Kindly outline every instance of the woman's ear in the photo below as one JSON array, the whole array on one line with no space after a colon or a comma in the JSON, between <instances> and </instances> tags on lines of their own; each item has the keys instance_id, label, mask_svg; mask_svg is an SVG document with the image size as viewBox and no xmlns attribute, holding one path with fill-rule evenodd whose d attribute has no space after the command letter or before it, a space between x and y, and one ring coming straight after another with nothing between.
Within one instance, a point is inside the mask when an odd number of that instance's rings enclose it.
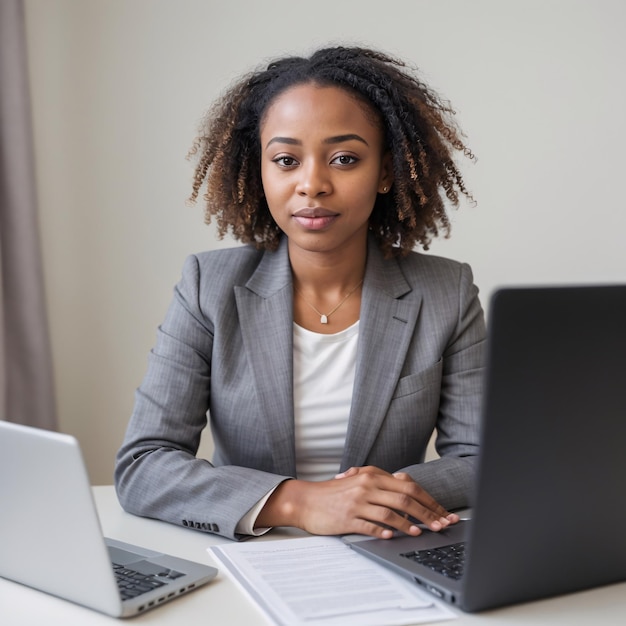
<instances>
[{"instance_id":1,"label":"woman's ear","mask_svg":"<svg viewBox=\"0 0 626 626\"><path fill-rule=\"evenodd\" d=\"M389 151L386 151L382 158L380 179L379 180L378 193L384 194L389 192L394 181L393 166L391 154Z\"/></svg>"}]
</instances>

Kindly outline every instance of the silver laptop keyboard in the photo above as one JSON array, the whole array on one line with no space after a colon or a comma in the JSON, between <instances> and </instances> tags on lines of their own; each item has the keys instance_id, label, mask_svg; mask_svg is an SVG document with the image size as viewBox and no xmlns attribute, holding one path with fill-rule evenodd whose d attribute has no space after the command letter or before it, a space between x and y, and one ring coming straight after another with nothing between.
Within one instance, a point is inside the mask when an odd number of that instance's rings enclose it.
<instances>
[{"instance_id":1,"label":"silver laptop keyboard","mask_svg":"<svg viewBox=\"0 0 626 626\"><path fill-rule=\"evenodd\" d=\"M462 577L464 565L465 553L465 543L462 542L437 548L408 552L400 555L423 565L434 571L452 579L458 580Z\"/></svg>"},{"instance_id":2,"label":"silver laptop keyboard","mask_svg":"<svg viewBox=\"0 0 626 626\"><path fill-rule=\"evenodd\" d=\"M142 594L165 585L165 583L159 580L153 575L147 575L128 568L128 567L114 563L113 567L120 593L123 600L134 598Z\"/></svg>"}]
</instances>

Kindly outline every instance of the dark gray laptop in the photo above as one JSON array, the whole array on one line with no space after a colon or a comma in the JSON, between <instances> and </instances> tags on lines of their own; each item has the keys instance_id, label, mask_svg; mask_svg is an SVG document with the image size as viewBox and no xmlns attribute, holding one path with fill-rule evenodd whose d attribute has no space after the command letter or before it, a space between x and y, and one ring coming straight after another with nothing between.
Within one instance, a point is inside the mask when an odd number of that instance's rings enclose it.
<instances>
[{"instance_id":1,"label":"dark gray laptop","mask_svg":"<svg viewBox=\"0 0 626 626\"><path fill-rule=\"evenodd\" d=\"M435 595L469 612L556 595L626 580L626 535L622 526L626 517L626 286L510 288L497 291L490 303L486 384L483 406L482 446L472 518L438 534L427 531L417 538L402 536L387 541L366 539L350 542L353 548L405 575ZM457 557L464 554L465 565L457 564Z\"/></svg>"},{"instance_id":2,"label":"dark gray laptop","mask_svg":"<svg viewBox=\"0 0 626 626\"><path fill-rule=\"evenodd\" d=\"M215 568L103 537L78 442L71 436L0 421L0 576L32 587L116 617L127 617L150 609L190 591L214 578L217 572Z\"/></svg>"}]
</instances>

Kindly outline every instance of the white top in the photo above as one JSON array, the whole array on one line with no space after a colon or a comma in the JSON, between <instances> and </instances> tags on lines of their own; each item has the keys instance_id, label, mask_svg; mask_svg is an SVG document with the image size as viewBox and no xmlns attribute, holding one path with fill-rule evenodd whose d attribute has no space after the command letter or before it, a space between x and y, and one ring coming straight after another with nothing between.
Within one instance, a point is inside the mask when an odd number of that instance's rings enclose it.
<instances>
[{"instance_id":1,"label":"white top","mask_svg":"<svg viewBox=\"0 0 626 626\"><path fill-rule=\"evenodd\" d=\"M319 481L331 479L339 470L345 442L355 375L359 321L336 334L322 334L307 330L294 323L293 342L293 370L296 464L297 477L302 480ZM243 534L260 535L270 530L265 528L254 529L255 520L274 489L272 489L237 523L236 532Z\"/></svg>"},{"instance_id":2,"label":"white top","mask_svg":"<svg viewBox=\"0 0 626 626\"><path fill-rule=\"evenodd\" d=\"M317 481L330 479L338 472L344 448L351 404L355 374L359 321L346 329L334 334L322 334L310 331L294 324L293 343L293 369L296 463L297 477L304 480Z\"/></svg>"}]
</instances>

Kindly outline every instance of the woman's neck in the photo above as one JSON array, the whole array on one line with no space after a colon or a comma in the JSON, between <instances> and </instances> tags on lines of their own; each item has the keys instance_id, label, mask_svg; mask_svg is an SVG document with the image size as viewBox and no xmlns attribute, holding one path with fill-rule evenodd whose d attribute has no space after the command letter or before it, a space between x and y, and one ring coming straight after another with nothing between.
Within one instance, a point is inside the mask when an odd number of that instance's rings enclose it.
<instances>
[{"instance_id":1,"label":"woman's neck","mask_svg":"<svg viewBox=\"0 0 626 626\"><path fill-rule=\"evenodd\" d=\"M290 260L295 288L319 296L329 295L330 292L342 294L352 288L364 278L367 250L366 244L359 250L351 250L347 253L342 251L338 253L316 252L301 250L290 250Z\"/></svg>"},{"instance_id":2,"label":"woman's neck","mask_svg":"<svg viewBox=\"0 0 626 626\"><path fill-rule=\"evenodd\" d=\"M305 251L301 249L289 252L293 276L294 294L294 321L299 325L310 330L325 334L331 334L341 331L355 323L360 318L361 288L364 277L367 249L366 244L360 249L351 249L348 254L343 249L340 254Z\"/></svg>"}]
</instances>

